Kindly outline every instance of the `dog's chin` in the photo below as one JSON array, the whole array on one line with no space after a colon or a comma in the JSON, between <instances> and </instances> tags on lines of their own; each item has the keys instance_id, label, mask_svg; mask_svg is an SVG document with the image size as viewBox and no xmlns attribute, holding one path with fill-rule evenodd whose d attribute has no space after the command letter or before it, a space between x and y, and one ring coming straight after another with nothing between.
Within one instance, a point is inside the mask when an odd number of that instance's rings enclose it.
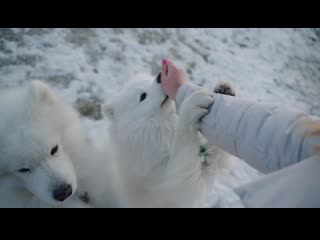
<instances>
[{"instance_id":1,"label":"dog's chin","mask_svg":"<svg viewBox=\"0 0 320 240\"><path fill-rule=\"evenodd\" d=\"M164 99L161 103L160 107L162 108L167 104L165 103L169 102L169 97L166 95Z\"/></svg>"},{"instance_id":2,"label":"dog's chin","mask_svg":"<svg viewBox=\"0 0 320 240\"><path fill-rule=\"evenodd\" d=\"M45 198L41 197L41 198L37 196L33 195L33 201L41 201L44 205L48 205L52 207L56 207L60 206L63 202L59 202L55 200L52 198Z\"/></svg>"},{"instance_id":3,"label":"dog's chin","mask_svg":"<svg viewBox=\"0 0 320 240\"><path fill-rule=\"evenodd\" d=\"M33 193L33 198L38 200L39 202L39 200L45 204L46 204L53 207L58 207L63 204L70 199L73 195L69 196L68 198L63 201L58 201L53 198L52 197L47 195L48 196L41 196L34 194Z\"/></svg>"}]
</instances>

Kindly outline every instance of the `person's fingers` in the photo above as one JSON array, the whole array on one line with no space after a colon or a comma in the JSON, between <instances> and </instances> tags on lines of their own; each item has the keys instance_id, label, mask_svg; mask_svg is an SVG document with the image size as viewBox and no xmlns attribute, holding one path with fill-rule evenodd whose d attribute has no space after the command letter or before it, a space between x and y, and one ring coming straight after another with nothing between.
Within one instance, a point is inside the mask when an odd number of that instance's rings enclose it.
<instances>
[{"instance_id":1,"label":"person's fingers","mask_svg":"<svg viewBox=\"0 0 320 240\"><path fill-rule=\"evenodd\" d=\"M178 67L169 59L167 59L166 62L168 64L166 64L168 67L168 74L169 76L171 72L172 73L178 69Z\"/></svg>"},{"instance_id":2,"label":"person's fingers","mask_svg":"<svg viewBox=\"0 0 320 240\"><path fill-rule=\"evenodd\" d=\"M164 81L166 81L168 72L167 60L166 62L165 58L162 62L162 68L161 75L161 79L162 83Z\"/></svg>"}]
</instances>

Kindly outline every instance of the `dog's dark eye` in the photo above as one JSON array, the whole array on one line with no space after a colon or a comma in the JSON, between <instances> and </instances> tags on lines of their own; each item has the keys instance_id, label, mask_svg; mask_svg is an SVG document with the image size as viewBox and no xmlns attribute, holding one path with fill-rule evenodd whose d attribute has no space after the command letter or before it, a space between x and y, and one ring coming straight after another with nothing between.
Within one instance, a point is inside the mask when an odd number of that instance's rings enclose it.
<instances>
[{"instance_id":1,"label":"dog's dark eye","mask_svg":"<svg viewBox=\"0 0 320 240\"><path fill-rule=\"evenodd\" d=\"M53 157L57 152L58 150L58 145L57 145L53 148L52 149L50 153Z\"/></svg>"},{"instance_id":2,"label":"dog's dark eye","mask_svg":"<svg viewBox=\"0 0 320 240\"><path fill-rule=\"evenodd\" d=\"M140 102L144 101L146 99L147 95L147 93L142 93L144 94L141 94L140 98Z\"/></svg>"},{"instance_id":3,"label":"dog's dark eye","mask_svg":"<svg viewBox=\"0 0 320 240\"><path fill-rule=\"evenodd\" d=\"M17 170L21 173L31 173L31 170L27 168L24 168Z\"/></svg>"}]
</instances>

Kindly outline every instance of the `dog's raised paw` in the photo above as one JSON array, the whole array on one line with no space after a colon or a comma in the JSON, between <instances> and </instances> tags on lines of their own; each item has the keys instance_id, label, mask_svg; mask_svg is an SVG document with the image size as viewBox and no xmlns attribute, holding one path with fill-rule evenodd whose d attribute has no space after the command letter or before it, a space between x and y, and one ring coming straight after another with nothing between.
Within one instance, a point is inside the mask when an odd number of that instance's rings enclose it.
<instances>
[{"instance_id":1,"label":"dog's raised paw","mask_svg":"<svg viewBox=\"0 0 320 240\"><path fill-rule=\"evenodd\" d=\"M197 129L200 127L200 121L204 116L208 114L213 103L213 96L212 92L206 90L202 90L194 93L185 101L181 107L179 121L184 123L185 125L188 129L194 127Z\"/></svg>"}]
</instances>

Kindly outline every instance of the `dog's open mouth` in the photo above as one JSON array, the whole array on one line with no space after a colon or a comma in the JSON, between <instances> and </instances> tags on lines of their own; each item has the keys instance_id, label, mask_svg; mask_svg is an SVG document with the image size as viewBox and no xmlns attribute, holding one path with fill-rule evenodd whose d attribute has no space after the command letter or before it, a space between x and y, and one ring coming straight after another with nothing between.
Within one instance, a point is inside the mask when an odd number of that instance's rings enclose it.
<instances>
[{"instance_id":1,"label":"dog's open mouth","mask_svg":"<svg viewBox=\"0 0 320 240\"><path fill-rule=\"evenodd\" d=\"M166 96L164 100L163 100L161 104L161 108L162 108L169 98L166 94Z\"/></svg>"}]
</instances>

